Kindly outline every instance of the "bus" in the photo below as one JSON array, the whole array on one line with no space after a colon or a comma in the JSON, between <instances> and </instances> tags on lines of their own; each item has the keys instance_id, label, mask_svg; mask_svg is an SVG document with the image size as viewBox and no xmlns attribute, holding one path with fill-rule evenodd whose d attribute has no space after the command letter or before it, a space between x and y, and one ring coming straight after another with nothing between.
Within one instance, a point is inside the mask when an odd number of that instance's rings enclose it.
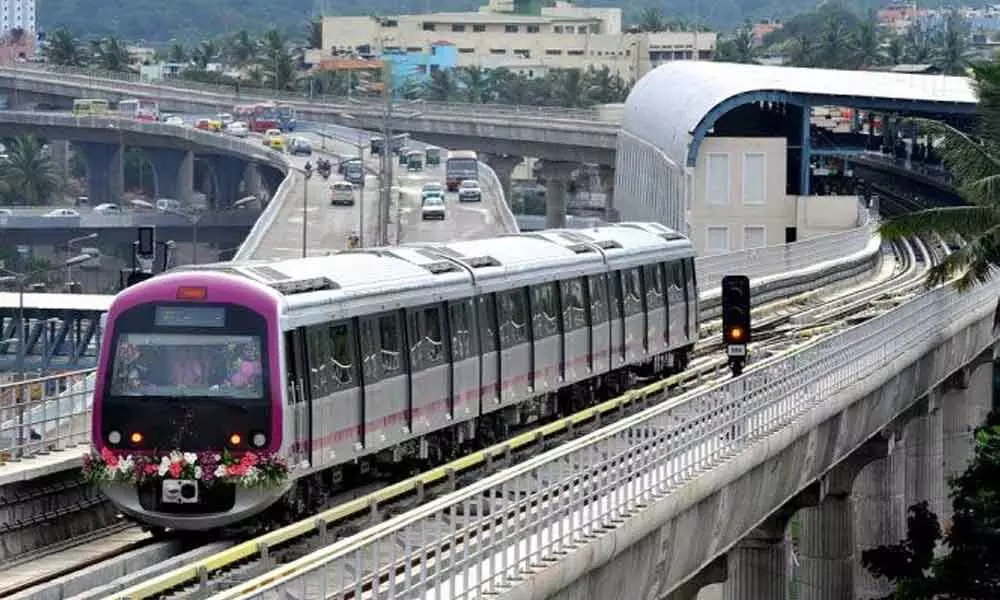
<instances>
[{"instance_id":1,"label":"bus","mask_svg":"<svg viewBox=\"0 0 1000 600\"><path fill-rule=\"evenodd\" d=\"M121 100L118 104L118 112L121 116L135 119L141 121L159 121L160 114L157 102L151 100L131 99Z\"/></svg>"},{"instance_id":2,"label":"bus","mask_svg":"<svg viewBox=\"0 0 1000 600\"><path fill-rule=\"evenodd\" d=\"M478 180L478 157L476 152L465 150L449 152L446 163L446 180L447 190L453 192L457 190L462 181L467 180Z\"/></svg>"},{"instance_id":3,"label":"bus","mask_svg":"<svg viewBox=\"0 0 1000 600\"><path fill-rule=\"evenodd\" d=\"M279 129L286 132L294 131L296 126L296 115L293 107L272 102L264 102L254 104L238 105L234 106L233 113L234 119L246 122L251 131L262 133L270 129Z\"/></svg>"},{"instance_id":4,"label":"bus","mask_svg":"<svg viewBox=\"0 0 1000 600\"><path fill-rule=\"evenodd\" d=\"M74 99L72 112L74 116L105 115L109 113L109 103L107 99Z\"/></svg>"}]
</instances>

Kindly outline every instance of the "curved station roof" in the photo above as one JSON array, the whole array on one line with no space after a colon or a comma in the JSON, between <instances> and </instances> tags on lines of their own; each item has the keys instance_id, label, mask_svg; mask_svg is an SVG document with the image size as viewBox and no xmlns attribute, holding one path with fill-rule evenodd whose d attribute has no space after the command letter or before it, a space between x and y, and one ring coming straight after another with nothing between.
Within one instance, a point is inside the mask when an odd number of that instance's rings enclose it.
<instances>
[{"instance_id":1,"label":"curved station roof","mask_svg":"<svg viewBox=\"0 0 1000 600\"><path fill-rule=\"evenodd\" d=\"M907 74L888 72L815 69L698 61L677 61L660 66L639 80L625 103L622 125L624 130L657 146L679 164L695 165L698 147L720 116L741 105L758 102L769 102L810 106L840 106L900 113L941 114L971 114L975 109L976 97L971 79L964 77Z\"/></svg>"}]
</instances>

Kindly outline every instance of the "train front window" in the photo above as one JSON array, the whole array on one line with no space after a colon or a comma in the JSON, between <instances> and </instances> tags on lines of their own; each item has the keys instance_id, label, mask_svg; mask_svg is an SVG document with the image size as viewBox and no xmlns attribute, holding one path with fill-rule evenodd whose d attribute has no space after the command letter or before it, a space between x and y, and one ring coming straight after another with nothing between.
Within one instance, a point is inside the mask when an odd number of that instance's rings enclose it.
<instances>
[{"instance_id":1,"label":"train front window","mask_svg":"<svg viewBox=\"0 0 1000 600\"><path fill-rule=\"evenodd\" d=\"M216 397L237 398L262 398L264 394L260 337L249 335L175 333L123 333L118 337L111 386L111 395L126 396Z\"/></svg>"}]
</instances>

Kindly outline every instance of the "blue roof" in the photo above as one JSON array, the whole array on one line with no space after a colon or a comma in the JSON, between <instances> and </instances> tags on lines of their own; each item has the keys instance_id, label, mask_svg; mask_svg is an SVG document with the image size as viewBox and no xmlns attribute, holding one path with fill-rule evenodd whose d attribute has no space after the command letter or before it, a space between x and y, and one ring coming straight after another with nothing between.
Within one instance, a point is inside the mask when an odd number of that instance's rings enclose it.
<instances>
[{"instance_id":1,"label":"blue roof","mask_svg":"<svg viewBox=\"0 0 1000 600\"><path fill-rule=\"evenodd\" d=\"M763 101L803 105L830 105L879 110L966 114L974 112L977 101L971 78L884 72L796 68L701 61L676 61L662 65L639 80L629 95L624 107L622 122L623 130L658 147L679 164L694 166L699 143L720 116L740 105Z\"/></svg>"}]
</instances>

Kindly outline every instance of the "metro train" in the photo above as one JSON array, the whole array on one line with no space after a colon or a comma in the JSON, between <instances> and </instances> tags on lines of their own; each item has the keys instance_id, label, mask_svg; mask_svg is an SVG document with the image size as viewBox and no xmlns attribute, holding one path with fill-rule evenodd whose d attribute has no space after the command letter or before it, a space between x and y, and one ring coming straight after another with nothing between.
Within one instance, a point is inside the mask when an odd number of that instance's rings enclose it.
<instances>
[{"instance_id":1,"label":"metro train","mask_svg":"<svg viewBox=\"0 0 1000 600\"><path fill-rule=\"evenodd\" d=\"M123 513L154 531L222 529L281 513L283 521L322 507L332 493L373 472L411 468L449 459L472 446L504 440L513 428L582 408L626 389L636 378L684 370L699 333L693 244L681 234L656 223L625 223L584 230L553 230L476 240L339 251L324 257L205 265L175 269L128 288L110 306L96 377L92 437L94 450L116 458L156 456L148 478L138 481L102 480L101 489ZM178 478L164 465L155 477L156 461L171 451L282 457L291 468L279 486L250 486ZM232 364L241 364L233 380Z\"/></svg>"}]
</instances>

